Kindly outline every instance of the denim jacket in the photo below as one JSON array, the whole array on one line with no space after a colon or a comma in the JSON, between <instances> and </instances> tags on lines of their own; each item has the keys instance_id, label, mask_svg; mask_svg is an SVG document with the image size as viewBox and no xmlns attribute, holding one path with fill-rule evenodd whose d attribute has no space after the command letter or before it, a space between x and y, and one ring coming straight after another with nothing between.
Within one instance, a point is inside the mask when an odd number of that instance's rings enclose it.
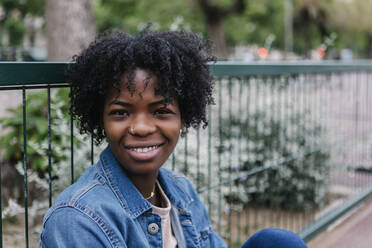
<instances>
[{"instance_id":1,"label":"denim jacket","mask_svg":"<svg viewBox=\"0 0 372 248\"><path fill-rule=\"evenodd\" d=\"M62 192L53 205L45 214L40 246L49 248L62 247L128 247L133 248L162 247L161 217L152 212L152 205L145 200L129 179L115 158L110 149L106 148L100 156L99 162L87 169L78 181ZM160 168L158 179L172 206L170 211L172 229L177 240L179 248L206 247L227 247L223 240L213 231L204 205L200 200L196 191L187 179L168 170Z\"/></svg>"}]
</instances>

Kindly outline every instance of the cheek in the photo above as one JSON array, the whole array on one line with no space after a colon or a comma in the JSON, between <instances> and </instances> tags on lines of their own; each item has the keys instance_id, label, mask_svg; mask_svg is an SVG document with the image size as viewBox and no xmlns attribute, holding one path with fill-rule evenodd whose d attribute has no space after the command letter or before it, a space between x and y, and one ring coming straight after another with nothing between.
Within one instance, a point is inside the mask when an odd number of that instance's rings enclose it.
<instances>
[{"instance_id":1,"label":"cheek","mask_svg":"<svg viewBox=\"0 0 372 248\"><path fill-rule=\"evenodd\" d=\"M106 139L109 141L114 141L120 139L124 131L124 129L122 125L119 125L114 122L105 122L104 124L104 128L106 135Z\"/></svg>"},{"instance_id":2,"label":"cheek","mask_svg":"<svg viewBox=\"0 0 372 248\"><path fill-rule=\"evenodd\" d=\"M168 138L169 136L173 141L177 143L178 139L180 135L180 132L182 127L181 123L179 123L172 125L168 125L166 128L168 134Z\"/></svg>"}]
</instances>

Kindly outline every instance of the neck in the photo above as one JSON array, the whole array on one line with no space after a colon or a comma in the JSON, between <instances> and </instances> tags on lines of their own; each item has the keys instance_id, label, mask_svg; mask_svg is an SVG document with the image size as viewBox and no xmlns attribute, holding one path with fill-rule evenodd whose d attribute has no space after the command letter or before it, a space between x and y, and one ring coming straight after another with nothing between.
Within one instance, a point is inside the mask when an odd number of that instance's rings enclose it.
<instances>
[{"instance_id":1,"label":"neck","mask_svg":"<svg viewBox=\"0 0 372 248\"><path fill-rule=\"evenodd\" d=\"M145 199L150 197L151 196L152 192L157 193L155 192L154 191L156 182L158 174L158 171L154 172L156 173L148 174L143 174L135 175L127 173L129 178L142 195ZM152 199L151 198L148 200L150 201Z\"/></svg>"}]
</instances>

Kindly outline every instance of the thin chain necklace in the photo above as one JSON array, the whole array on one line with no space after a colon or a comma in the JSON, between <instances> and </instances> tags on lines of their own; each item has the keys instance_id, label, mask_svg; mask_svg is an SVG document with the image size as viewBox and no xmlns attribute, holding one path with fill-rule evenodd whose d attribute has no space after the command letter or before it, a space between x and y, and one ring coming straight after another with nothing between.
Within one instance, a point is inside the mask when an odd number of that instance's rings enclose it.
<instances>
[{"instance_id":1,"label":"thin chain necklace","mask_svg":"<svg viewBox=\"0 0 372 248\"><path fill-rule=\"evenodd\" d=\"M155 194L155 184L153 188L153 189L149 197L145 198L147 200L151 199Z\"/></svg>"}]
</instances>

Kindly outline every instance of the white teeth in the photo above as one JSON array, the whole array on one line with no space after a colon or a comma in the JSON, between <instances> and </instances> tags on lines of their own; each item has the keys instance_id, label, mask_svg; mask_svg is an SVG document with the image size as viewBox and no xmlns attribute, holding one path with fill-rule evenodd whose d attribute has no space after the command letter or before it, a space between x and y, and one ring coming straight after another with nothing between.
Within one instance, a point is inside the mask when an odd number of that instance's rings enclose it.
<instances>
[{"instance_id":1,"label":"white teeth","mask_svg":"<svg viewBox=\"0 0 372 248\"><path fill-rule=\"evenodd\" d=\"M130 148L133 150L140 153L145 153L153 150L157 148L158 146L156 145L154 146L149 147L137 148Z\"/></svg>"}]
</instances>

